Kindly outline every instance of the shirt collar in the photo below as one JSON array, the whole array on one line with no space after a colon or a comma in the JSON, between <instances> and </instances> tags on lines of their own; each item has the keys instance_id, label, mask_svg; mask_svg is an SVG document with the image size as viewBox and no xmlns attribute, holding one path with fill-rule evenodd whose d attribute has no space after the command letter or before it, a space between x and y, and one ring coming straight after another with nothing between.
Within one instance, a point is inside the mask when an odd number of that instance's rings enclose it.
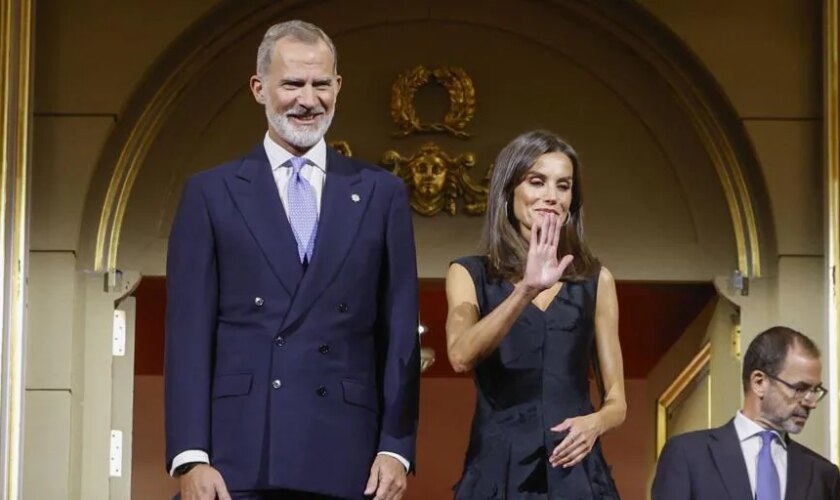
<instances>
[{"instance_id":1,"label":"shirt collar","mask_svg":"<svg viewBox=\"0 0 840 500\"><path fill-rule=\"evenodd\" d=\"M747 417L739 409L734 419L734 425L740 442L742 442L765 430L767 430L754 421ZM775 430L771 430L779 437L779 443L785 448L787 447L787 443L783 434Z\"/></svg>"},{"instance_id":2,"label":"shirt collar","mask_svg":"<svg viewBox=\"0 0 840 500\"><path fill-rule=\"evenodd\" d=\"M264 138L263 145L270 163L272 170L279 168L285 164L294 155L271 139L267 131ZM308 160L310 164L326 173L326 145L325 141L322 137L318 142L302 156Z\"/></svg>"}]
</instances>

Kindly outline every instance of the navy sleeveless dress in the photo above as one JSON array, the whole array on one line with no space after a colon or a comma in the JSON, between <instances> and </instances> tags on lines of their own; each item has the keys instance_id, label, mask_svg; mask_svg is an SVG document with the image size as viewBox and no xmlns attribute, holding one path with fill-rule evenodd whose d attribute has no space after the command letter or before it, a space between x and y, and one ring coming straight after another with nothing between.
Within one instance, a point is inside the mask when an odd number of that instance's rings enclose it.
<instances>
[{"instance_id":1,"label":"navy sleeveless dress","mask_svg":"<svg viewBox=\"0 0 840 500\"><path fill-rule=\"evenodd\" d=\"M619 499L598 441L583 461L570 468L552 468L547 457L564 436L548 430L569 418L594 412L589 393L589 366L594 347L594 315L598 274L583 282L566 282L545 312L530 303L495 351L475 367L476 407L462 477L454 487L456 500L515 499L577 500L582 499ZM493 310L513 291L513 285L506 281L488 280L485 257L471 256L454 261L468 270L474 282L481 318Z\"/></svg>"}]
</instances>

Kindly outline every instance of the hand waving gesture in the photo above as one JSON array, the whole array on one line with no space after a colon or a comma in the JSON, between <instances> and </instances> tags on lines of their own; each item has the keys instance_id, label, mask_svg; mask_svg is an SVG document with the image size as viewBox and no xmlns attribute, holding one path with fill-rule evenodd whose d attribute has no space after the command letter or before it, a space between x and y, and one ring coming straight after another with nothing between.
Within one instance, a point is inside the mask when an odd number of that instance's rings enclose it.
<instances>
[{"instance_id":1,"label":"hand waving gesture","mask_svg":"<svg viewBox=\"0 0 840 500\"><path fill-rule=\"evenodd\" d=\"M540 291L550 288L559 281L568 265L572 262L573 255L565 255L558 263L557 252L561 230L557 215L552 213L545 213L538 223L532 224L529 248L523 282L529 288Z\"/></svg>"}]
</instances>

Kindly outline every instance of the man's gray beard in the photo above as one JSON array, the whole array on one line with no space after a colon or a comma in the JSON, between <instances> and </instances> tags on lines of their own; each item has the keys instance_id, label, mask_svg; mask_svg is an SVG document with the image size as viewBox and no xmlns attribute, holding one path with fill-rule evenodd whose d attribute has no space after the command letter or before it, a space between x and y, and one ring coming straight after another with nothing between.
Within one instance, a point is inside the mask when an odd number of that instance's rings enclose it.
<instances>
[{"instance_id":1,"label":"man's gray beard","mask_svg":"<svg viewBox=\"0 0 840 500\"><path fill-rule=\"evenodd\" d=\"M767 421L772 423L781 428L786 432L790 434L799 434L804 428L804 424L800 426L794 423L791 418L788 418L783 420L775 416L776 412L774 411L773 402L769 401L764 401L760 410L761 417Z\"/></svg>"},{"instance_id":2,"label":"man's gray beard","mask_svg":"<svg viewBox=\"0 0 840 500\"><path fill-rule=\"evenodd\" d=\"M265 107L266 112L266 116L270 125L281 138L289 144L300 149L306 149L310 148L323 138L330 126L334 115L335 107L327 114L323 115L319 126L314 129L307 126L297 127L291 123L289 117L283 114L275 113L272 107L268 103Z\"/></svg>"}]
</instances>

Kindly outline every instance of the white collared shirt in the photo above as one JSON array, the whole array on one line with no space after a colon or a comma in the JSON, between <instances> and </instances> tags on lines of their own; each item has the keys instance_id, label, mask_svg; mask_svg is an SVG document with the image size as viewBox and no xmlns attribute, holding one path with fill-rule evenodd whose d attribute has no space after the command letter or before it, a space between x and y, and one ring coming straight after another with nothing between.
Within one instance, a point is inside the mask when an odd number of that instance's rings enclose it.
<instances>
[{"instance_id":1,"label":"white collared shirt","mask_svg":"<svg viewBox=\"0 0 840 500\"><path fill-rule=\"evenodd\" d=\"M286 164L294 155L272 140L267 132L263 143L279 193L284 208L288 218L288 183L293 170ZM301 169L301 176L307 180L314 189L318 216L320 215L321 199L326 176L326 144L323 137L302 156L309 161Z\"/></svg>"},{"instance_id":2,"label":"white collared shirt","mask_svg":"<svg viewBox=\"0 0 840 500\"><path fill-rule=\"evenodd\" d=\"M740 442L741 448L746 464L751 489L754 497L755 493L756 477L759 452L762 446L762 439L757 433L767 430L738 411L734 419L734 426ZM780 480L780 488L781 498L785 498L787 479L787 445L783 435L775 431L779 439L774 439L771 444L771 456L777 470Z\"/></svg>"}]
</instances>

